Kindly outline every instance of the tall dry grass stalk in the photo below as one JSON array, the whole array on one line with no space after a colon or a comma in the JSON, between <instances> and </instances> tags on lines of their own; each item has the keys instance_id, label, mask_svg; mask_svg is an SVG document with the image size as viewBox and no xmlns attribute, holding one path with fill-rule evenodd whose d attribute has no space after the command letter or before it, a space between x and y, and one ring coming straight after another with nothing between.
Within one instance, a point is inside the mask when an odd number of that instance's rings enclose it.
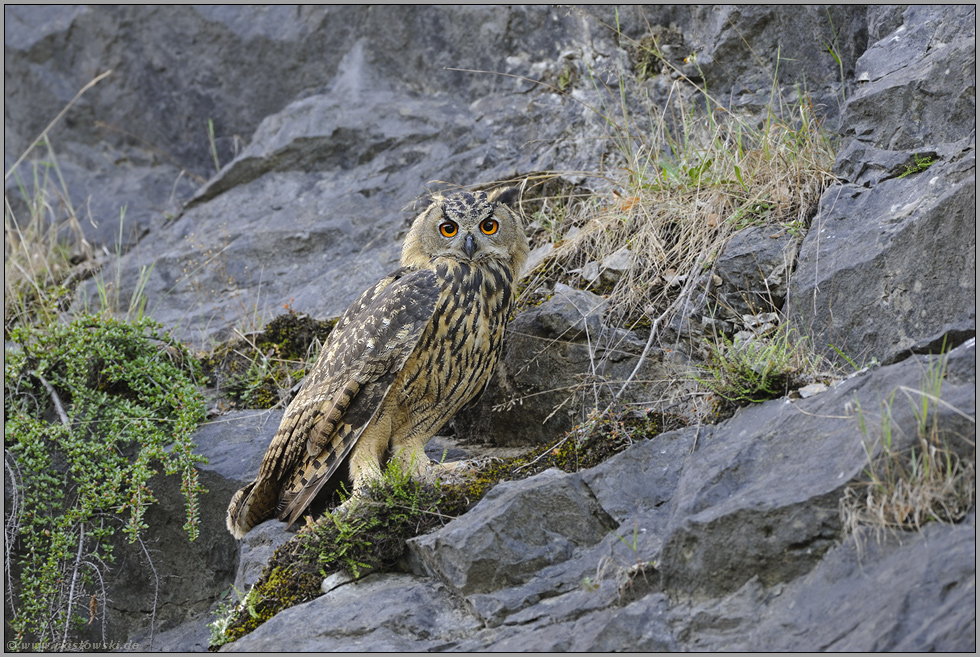
<instances>
[{"instance_id":1,"label":"tall dry grass stalk","mask_svg":"<svg viewBox=\"0 0 980 657\"><path fill-rule=\"evenodd\" d=\"M14 326L50 322L68 304L71 285L84 273L79 265L94 258L94 250L84 236L78 214L69 196L67 186L62 176L55 151L45 135L38 143L34 160L27 160L27 179L20 170L11 171L23 203L14 204L7 193L4 200L4 318L5 337Z\"/></svg>"}]
</instances>

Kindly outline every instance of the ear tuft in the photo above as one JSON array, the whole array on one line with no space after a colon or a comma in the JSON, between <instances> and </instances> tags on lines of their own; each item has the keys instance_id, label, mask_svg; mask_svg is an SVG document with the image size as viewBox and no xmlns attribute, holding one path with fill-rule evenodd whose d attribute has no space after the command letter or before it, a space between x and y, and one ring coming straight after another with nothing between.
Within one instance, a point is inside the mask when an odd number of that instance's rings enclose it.
<instances>
[{"instance_id":1,"label":"ear tuft","mask_svg":"<svg viewBox=\"0 0 980 657\"><path fill-rule=\"evenodd\" d=\"M502 203L512 207L517 200L519 195L519 190L515 187L508 187L504 188L499 188L490 193L488 197L489 201L498 203Z\"/></svg>"}]
</instances>

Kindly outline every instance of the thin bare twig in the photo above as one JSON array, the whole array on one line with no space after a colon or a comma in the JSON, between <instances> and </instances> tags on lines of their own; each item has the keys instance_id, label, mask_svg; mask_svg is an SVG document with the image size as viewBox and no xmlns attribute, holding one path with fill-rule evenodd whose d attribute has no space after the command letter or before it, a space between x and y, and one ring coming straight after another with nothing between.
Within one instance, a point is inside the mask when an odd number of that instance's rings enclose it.
<instances>
[{"instance_id":1,"label":"thin bare twig","mask_svg":"<svg viewBox=\"0 0 980 657\"><path fill-rule=\"evenodd\" d=\"M157 609L160 585L159 577L148 551L142 539L137 536L137 541L143 551L154 578L154 599L151 612L149 644L146 649L152 649L155 627L155 614Z\"/></svg>"},{"instance_id":2,"label":"thin bare twig","mask_svg":"<svg viewBox=\"0 0 980 657\"><path fill-rule=\"evenodd\" d=\"M38 379L49 394L55 406L56 411L63 425L67 427L70 426L70 420L66 412L54 387L41 375L39 371L34 371L33 375Z\"/></svg>"},{"instance_id":3,"label":"thin bare twig","mask_svg":"<svg viewBox=\"0 0 980 657\"><path fill-rule=\"evenodd\" d=\"M12 552L14 544L20 528L21 503L20 492L20 486L21 476L16 462L5 448L4 453L4 461L11 492L9 515L5 519L4 545L5 551L5 569L8 582L6 593L12 616L16 618L17 612L13 594L14 588L12 575L13 571L12 564L13 557Z\"/></svg>"},{"instance_id":4,"label":"thin bare twig","mask_svg":"<svg viewBox=\"0 0 980 657\"><path fill-rule=\"evenodd\" d=\"M74 601L75 591L76 586L82 561L82 555L84 547L84 523L78 526L79 536L79 543L75 558L75 564L72 572L72 576L67 601L67 611L65 615L64 628L62 639L62 650L68 645L68 633L72 623L72 609Z\"/></svg>"}]
</instances>

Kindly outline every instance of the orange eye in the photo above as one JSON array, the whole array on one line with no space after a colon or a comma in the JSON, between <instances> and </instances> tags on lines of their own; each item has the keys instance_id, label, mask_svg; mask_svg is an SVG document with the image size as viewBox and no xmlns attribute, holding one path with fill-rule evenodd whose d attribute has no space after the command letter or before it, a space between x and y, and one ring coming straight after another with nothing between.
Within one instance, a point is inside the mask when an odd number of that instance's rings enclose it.
<instances>
[{"instance_id":1,"label":"orange eye","mask_svg":"<svg viewBox=\"0 0 980 657\"><path fill-rule=\"evenodd\" d=\"M491 235L498 231L499 225L497 221L492 219L487 219L481 223L481 231L487 235Z\"/></svg>"},{"instance_id":2,"label":"orange eye","mask_svg":"<svg viewBox=\"0 0 980 657\"><path fill-rule=\"evenodd\" d=\"M454 222L450 221L446 221L439 226L440 233L445 237L449 238L454 236L458 231L458 226Z\"/></svg>"}]
</instances>

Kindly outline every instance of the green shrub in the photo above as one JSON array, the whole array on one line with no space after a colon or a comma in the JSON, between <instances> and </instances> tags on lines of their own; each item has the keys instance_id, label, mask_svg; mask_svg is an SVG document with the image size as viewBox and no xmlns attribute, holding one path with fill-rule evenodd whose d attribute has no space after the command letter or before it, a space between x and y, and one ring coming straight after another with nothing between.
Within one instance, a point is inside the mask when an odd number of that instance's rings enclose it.
<instances>
[{"instance_id":1,"label":"green shrub","mask_svg":"<svg viewBox=\"0 0 980 657\"><path fill-rule=\"evenodd\" d=\"M807 339L794 337L794 331L780 328L768 336L758 336L748 341L734 342L722 336L720 344L709 340L705 344L708 353L704 366L704 377L698 380L722 400L722 412L731 411L736 407L780 397L812 380L819 366L819 357L810 350Z\"/></svg>"},{"instance_id":2,"label":"green shrub","mask_svg":"<svg viewBox=\"0 0 980 657\"><path fill-rule=\"evenodd\" d=\"M5 531L9 621L19 640L39 640L56 649L72 639L79 625L91 622L105 605L104 572L113 559L110 537L120 527L130 542L136 542L147 525L143 515L155 499L148 483L161 465L167 474L179 474L186 503L186 530L191 541L198 535L198 497L203 491L195 465L206 460L194 453L190 433L204 417L204 401L196 387L196 365L184 347L160 331L161 326L146 317L129 323L104 315L81 315L69 323L16 327L10 336L18 345L6 354L4 373L5 463L10 501ZM11 586L16 575L20 585Z\"/></svg>"}]
</instances>

